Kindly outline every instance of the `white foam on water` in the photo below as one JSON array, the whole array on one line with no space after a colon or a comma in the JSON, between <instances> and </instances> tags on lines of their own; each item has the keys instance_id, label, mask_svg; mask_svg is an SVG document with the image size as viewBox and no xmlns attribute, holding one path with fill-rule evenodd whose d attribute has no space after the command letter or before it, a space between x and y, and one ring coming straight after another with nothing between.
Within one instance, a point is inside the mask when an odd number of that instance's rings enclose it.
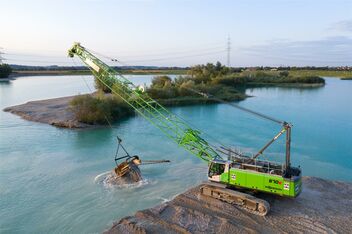
<instances>
[{"instance_id":1,"label":"white foam on water","mask_svg":"<svg viewBox=\"0 0 352 234\"><path fill-rule=\"evenodd\" d=\"M127 189L138 188L142 187L151 183L150 182L148 179L143 179L139 181L134 183L126 184L115 185L116 187L121 188Z\"/></svg>"},{"instance_id":2,"label":"white foam on water","mask_svg":"<svg viewBox=\"0 0 352 234\"><path fill-rule=\"evenodd\" d=\"M94 183L101 183L102 182L101 179L105 180L103 179L105 178L101 178L104 176L110 173L111 173L111 171L108 171L104 172L98 175L94 178Z\"/></svg>"},{"instance_id":3,"label":"white foam on water","mask_svg":"<svg viewBox=\"0 0 352 234\"><path fill-rule=\"evenodd\" d=\"M103 185L104 188L111 189L121 188L124 189L138 188L144 186L151 183L150 182L148 179L143 179L137 182L131 183L127 183L123 180L115 175L113 172L114 171L106 171L108 172L104 172L98 175L94 178L94 183Z\"/></svg>"},{"instance_id":4,"label":"white foam on water","mask_svg":"<svg viewBox=\"0 0 352 234\"><path fill-rule=\"evenodd\" d=\"M180 194L175 194L177 195L174 195L168 198L160 197L158 198L161 199L162 203L166 203L172 200L177 196Z\"/></svg>"}]
</instances>

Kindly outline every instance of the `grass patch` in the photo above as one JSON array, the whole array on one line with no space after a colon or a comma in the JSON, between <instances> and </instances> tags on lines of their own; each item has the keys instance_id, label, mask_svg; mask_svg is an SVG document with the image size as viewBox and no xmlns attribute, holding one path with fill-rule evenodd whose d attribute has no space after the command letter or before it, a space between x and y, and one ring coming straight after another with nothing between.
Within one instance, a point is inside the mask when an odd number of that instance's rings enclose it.
<instances>
[{"instance_id":1,"label":"grass patch","mask_svg":"<svg viewBox=\"0 0 352 234\"><path fill-rule=\"evenodd\" d=\"M122 100L115 96L100 93L95 95L81 95L74 98L70 103L71 108L73 111L77 120L83 123L92 124L107 124L107 121L112 122L117 120L123 117L133 115L134 112L131 107Z\"/></svg>"},{"instance_id":2,"label":"grass patch","mask_svg":"<svg viewBox=\"0 0 352 234\"><path fill-rule=\"evenodd\" d=\"M320 70L290 70L290 74L291 74L294 76L314 76L327 77L346 78L352 77L352 71L338 71Z\"/></svg>"}]
</instances>

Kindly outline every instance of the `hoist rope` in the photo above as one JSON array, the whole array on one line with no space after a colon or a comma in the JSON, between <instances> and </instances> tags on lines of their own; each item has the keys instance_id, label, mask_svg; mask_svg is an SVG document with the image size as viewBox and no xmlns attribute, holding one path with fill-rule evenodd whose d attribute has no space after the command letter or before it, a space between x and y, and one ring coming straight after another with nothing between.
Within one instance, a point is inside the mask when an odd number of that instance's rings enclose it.
<instances>
[{"instance_id":1,"label":"hoist rope","mask_svg":"<svg viewBox=\"0 0 352 234\"><path fill-rule=\"evenodd\" d=\"M229 102L219 98L217 98L214 96L197 90L189 88L184 87L184 89L185 89L192 92L204 97L210 100L212 100L229 105L236 108L248 113L250 113L257 116L270 121L277 123L282 125L286 123L285 121L282 121L266 115L252 110L241 106L236 104L232 102Z\"/></svg>"},{"instance_id":2,"label":"hoist rope","mask_svg":"<svg viewBox=\"0 0 352 234\"><path fill-rule=\"evenodd\" d=\"M121 64L123 63L119 60L95 51L85 48L87 51L92 52L110 60L113 62L116 62ZM185 122L188 125L193 128L197 130L198 129L195 125L191 123L181 116L178 115L174 113L170 113ZM226 146L225 145L215 138L203 131L202 130L202 134L206 136L213 141L222 146ZM115 70L116 73L120 76L126 79L123 74L122 74L118 71ZM208 145L215 149L219 147L212 144L208 143ZM107 87L111 90L112 90L112 87L108 87L110 86L106 84ZM137 68L136 68L137 70L139 69Z\"/></svg>"}]
</instances>

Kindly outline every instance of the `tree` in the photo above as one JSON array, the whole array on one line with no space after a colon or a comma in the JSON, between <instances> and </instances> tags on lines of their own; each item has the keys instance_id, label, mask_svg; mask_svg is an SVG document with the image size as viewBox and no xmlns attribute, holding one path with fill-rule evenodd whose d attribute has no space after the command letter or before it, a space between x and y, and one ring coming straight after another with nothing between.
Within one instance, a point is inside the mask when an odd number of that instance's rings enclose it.
<instances>
[{"instance_id":1,"label":"tree","mask_svg":"<svg viewBox=\"0 0 352 234\"><path fill-rule=\"evenodd\" d=\"M180 85L179 90L179 94L182 96L191 96L195 94L193 92L192 89L194 90L195 88L195 84L193 80L189 80L185 82Z\"/></svg>"},{"instance_id":2,"label":"tree","mask_svg":"<svg viewBox=\"0 0 352 234\"><path fill-rule=\"evenodd\" d=\"M11 67L7 64L1 64L0 67L0 78L7 78L12 72L12 71Z\"/></svg>"},{"instance_id":3,"label":"tree","mask_svg":"<svg viewBox=\"0 0 352 234\"><path fill-rule=\"evenodd\" d=\"M99 90L101 90L106 93L111 93L111 89L116 82L113 78L109 77L107 77L103 78L104 83L102 82L101 81L102 78L99 78L99 80L96 76L95 79L95 87Z\"/></svg>"},{"instance_id":4,"label":"tree","mask_svg":"<svg viewBox=\"0 0 352 234\"><path fill-rule=\"evenodd\" d=\"M221 71L222 69L222 65L218 60L215 66L215 70L217 71Z\"/></svg>"},{"instance_id":5,"label":"tree","mask_svg":"<svg viewBox=\"0 0 352 234\"><path fill-rule=\"evenodd\" d=\"M152 83L151 87L154 88L162 88L166 85L168 85L172 83L172 79L168 76L157 76L152 79Z\"/></svg>"}]
</instances>

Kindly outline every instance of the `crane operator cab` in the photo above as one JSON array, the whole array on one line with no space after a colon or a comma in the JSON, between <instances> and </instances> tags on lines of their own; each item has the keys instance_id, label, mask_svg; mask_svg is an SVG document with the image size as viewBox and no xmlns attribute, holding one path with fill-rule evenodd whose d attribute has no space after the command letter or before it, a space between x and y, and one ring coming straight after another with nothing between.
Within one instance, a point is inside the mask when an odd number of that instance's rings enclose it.
<instances>
[{"instance_id":1,"label":"crane operator cab","mask_svg":"<svg viewBox=\"0 0 352 234\"><path fill-rule=\"evenodd\" d=\"M212 160L209 165L208 172L208 178L210 181L219 182L221 181L221 175L229 171L229 167L230 163L228 161L220 160Z\"/></svg>"}]
</instances>

